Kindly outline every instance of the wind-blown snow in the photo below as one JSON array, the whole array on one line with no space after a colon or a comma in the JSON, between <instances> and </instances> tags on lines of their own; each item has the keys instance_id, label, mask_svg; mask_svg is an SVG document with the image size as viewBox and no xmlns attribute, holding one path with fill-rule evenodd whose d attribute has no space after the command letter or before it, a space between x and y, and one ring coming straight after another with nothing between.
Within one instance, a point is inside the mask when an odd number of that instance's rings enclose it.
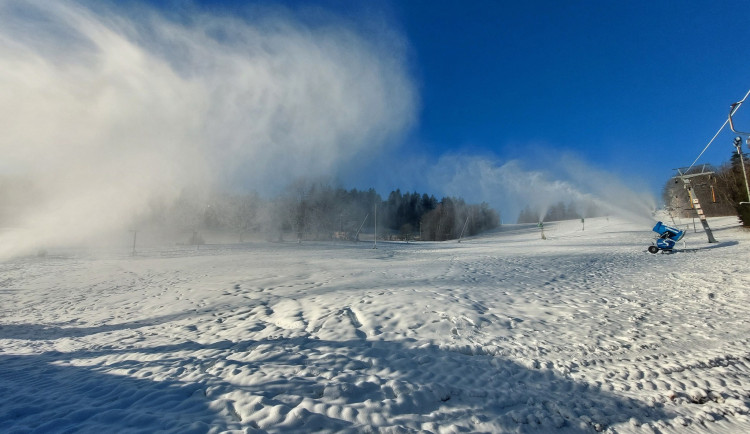
<instances>
[{"instance_id":1,"label":"wind-blown snow","mask_svg":"<svg viewBox=\"0 0 750 434\"><path fill-rule=\"evenodd\" d=\"M646 226L650 221L648 216L656 209L656 201L651 193L638 192L638 182L634 180L622 180L614 174L598 169L566 153L546 151L543 159L548 161L547 170L527 170L519 159L502 162L495 159L477 155L445 155L428 171L434 187L439 190L444 190L447 194L465 198L470 201L485 201L503 213L508 221L514 221L520 211L526 206L539 213L539 221L544 221L550 207L560 202L573 205L581 216L586 217L586 208L591 205L602 215L615 215Z\"/></svg>"},{"instance_id":2,"label":"wind-blown snow","mask_svg":"<svg viewBox=\"0 0 750 434\"><path fill-rule=\"evenodd\" d=\"M271 8L248 9L244 18L197 11L158 11L145 6L117 5L113 2L14 0L0 0L0 117L4 121L0 144L0 228L13 227L15 231L0 231L0 258L54 246L79 244L129 230L155 203L169 206L184 190L236 189L273 195L297 177L335 176L340 166L356 166L367 155L382 152L413 123L417 96L407 71L403 43L394 32L372 24L367 30L332 16L305 20L288 11ZM22 180L23 198L10 204L4 178Z\"/></svg>"},{"instance_id":3,"label":"wind-blown snow","mask_svg":"<svg viewBox=\"0 0 750 434\"><path fill-rule=\"evenodd\" d=\"M522 432L748 432L750 378L750 274L747 269L750 236L735 227L734 219L711 219L719 244L707 245L704 233L688 232L685 243L698 251L653 255L644 251L653 233L646 227L613 218L586 221L585 232L577 221L546 224L547 240L541 240L534 225L504 226L502 230L456 243L379 243L376 250L368 243L267 243L152 249L129 258L129 247L94 257L66 251L0 262L0 432L120 432L128 430L181 432L257 431Z\"/></svg>"}]
</instances>

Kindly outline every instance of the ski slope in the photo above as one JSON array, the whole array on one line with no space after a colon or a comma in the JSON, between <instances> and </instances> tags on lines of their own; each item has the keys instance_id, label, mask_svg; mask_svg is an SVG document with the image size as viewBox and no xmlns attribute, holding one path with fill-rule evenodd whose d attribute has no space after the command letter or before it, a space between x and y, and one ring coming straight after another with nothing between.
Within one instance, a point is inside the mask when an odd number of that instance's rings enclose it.
<instances>
[{"instance_id":1,"label":"ski slope","mask_svg":"<svg viewBox=\"0 0 750 434\"><path fill-rule=\"evenodd\" d=\"M750 234L738 228L734 217L709 220L719 244L707 244L705 234L689 229L684 243L697 251L653 255L645 252L652 239L651 226L610 218L580 220L545 224L545 241L534 225L508 225L495 232L457 242L429 243L338 243L268 243L152 248L130 258L128 246L110 252L54 251L43 257L17 258L0 263L0 432L475 432L610 432L615 433L750 432Z\"/></svg>"}]
</instances>

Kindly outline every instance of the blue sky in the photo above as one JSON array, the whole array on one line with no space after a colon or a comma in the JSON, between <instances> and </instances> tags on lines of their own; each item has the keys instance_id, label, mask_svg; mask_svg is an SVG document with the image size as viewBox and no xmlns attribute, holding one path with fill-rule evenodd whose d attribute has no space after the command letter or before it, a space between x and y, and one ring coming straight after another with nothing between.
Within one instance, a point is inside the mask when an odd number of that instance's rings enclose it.
<instances>
[{"instance_id":1,"label":"blue sky","mask_svg":"<svg viewBox=\"0 0 750 434\"><path fill-rule=\"evenodd\" d=\"M533 155L540 152L570 152L599 169L642 179L656 195L674 167L690 165L724 121L731 103L741 98L750 87L745 44L750 38L750 3L741 1L637 1L625 2L603 1L411 1L352 2L348 1L284 2L291 10L310 10L311 4L343 16L355 23L366 23L375 17L402 34L407 44L410 71L417 84L421 103L417 123L401 145L402 153L434 156L449 153L488 154L501 160L520 158L531 168L540 163ZM731 156L733 135L727 128L698 162L720 164ZM237 9L242 2L203 2L201 6L223 10ZM750 117L738 112L738 126L744 118L750 130Z\"/></svg>"},{"instance_id":2,"label":"blue sky","mask_svg":"<svg viewBox=\"0 0 750 434\"><path fill-rule=\"evenodd\" d=\"M750 85L743 41L749 40L750 30L746 21L750 7L747 2L617 2L602 1L548 2L404 2L394 8L413 49L415 72L422 85L423 108L414 139L438 153L460 149L494 153L503 158L525 157L531 146L541 145L553 150L569 150L598 167L641 177L657 191L673 167L690 164L725 120L730 103L742 97ZM731 132L727 131L708 150L701 162L721 163L732 152Z\"/></svg>"},{"instance_id":3,"label":"blue sky","mask_svg":"<svg viewBox=\"0 0 750 434\"><path fill-rule=\"evenodd\" d=\"M486 155L501 161L520 158L529 169L543 169L545 161L536 154L572 153L598 169L641 180L657 196L674 167L690 165L726 118L730 103L740 99L750 87L745 45L750 38L750 3L742 1L626 1L451 1L447 0L371 1L322 0L314 1L276 1L198 0L199 9L229 14L244 10L248 5L285 6L294 14L311 19L326 13L342 17L365 32L376 21L402 36L406 45L409 69L418 89L420 103L417 122L398 146L403 157L436 158L447 153ZM719 164L730 158L733 134L727 128L698 162ZM393 183L364 179L351 179L362 187L369 182L386 189L407 181L396 179ZM162 8L182 7L183 2L167 2ZM400 185L406 190L423 187L419 185ZM743 113L739 112L737 125L742 125ZM746 124L750 130L750 112Z\"/></svg>"}]
</instances>

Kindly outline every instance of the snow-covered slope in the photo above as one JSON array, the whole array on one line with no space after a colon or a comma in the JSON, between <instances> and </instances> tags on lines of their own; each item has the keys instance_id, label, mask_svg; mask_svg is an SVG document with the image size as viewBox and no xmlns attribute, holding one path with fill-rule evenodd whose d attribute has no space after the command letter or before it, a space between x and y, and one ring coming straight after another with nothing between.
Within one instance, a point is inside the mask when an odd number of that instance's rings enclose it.
<instances>
[{"instance_id":1,"label":"snow-covered slope","mask_svg":"<svg viewBox=\"0 0 750 434\"><path fill-rule=\"evenodd\" d=\"M546 224L544 241L534 225L517 225L457 243L378 243L378 250L368 243L269 243L153 249L129 258L128 251L104 255L65 252L0 262L0 432L72 432L168 431L173 432L267 431L404 432L604 431L617 432L750 432L750 271L750 235L736 227L736 218L710 220L720 244L707 244L705 235L690 228L685 245L697 251L651 255L645 251L652 238L651 228L614 219L587 219L584 232L579 221Z\"/></svg>"}]
</instances>

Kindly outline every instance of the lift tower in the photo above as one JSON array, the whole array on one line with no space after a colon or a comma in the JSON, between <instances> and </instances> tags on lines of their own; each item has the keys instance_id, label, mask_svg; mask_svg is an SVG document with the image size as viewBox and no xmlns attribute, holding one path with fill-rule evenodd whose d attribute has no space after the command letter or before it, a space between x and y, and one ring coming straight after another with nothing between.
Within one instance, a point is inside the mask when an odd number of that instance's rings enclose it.
<instances>
[{"instance_id":1,"label":"lift tower","mask_svg":"<svg viewBox=\"0 0 750 434\"><path fill-rule=\"evenodd\" d=\"M708 176L714 174L709 165L704 164L700 166L695 166L688 168L681 168L675 169L678 174L674 178L679 179L683 182L685 190L687 190L692 207L696 212L707 235L709 243L716 243L718 242L714 237L706 219L706 217L702 209L698 198L694 191L691 179L702 176Z\"/></svg>"}]
</instances>

